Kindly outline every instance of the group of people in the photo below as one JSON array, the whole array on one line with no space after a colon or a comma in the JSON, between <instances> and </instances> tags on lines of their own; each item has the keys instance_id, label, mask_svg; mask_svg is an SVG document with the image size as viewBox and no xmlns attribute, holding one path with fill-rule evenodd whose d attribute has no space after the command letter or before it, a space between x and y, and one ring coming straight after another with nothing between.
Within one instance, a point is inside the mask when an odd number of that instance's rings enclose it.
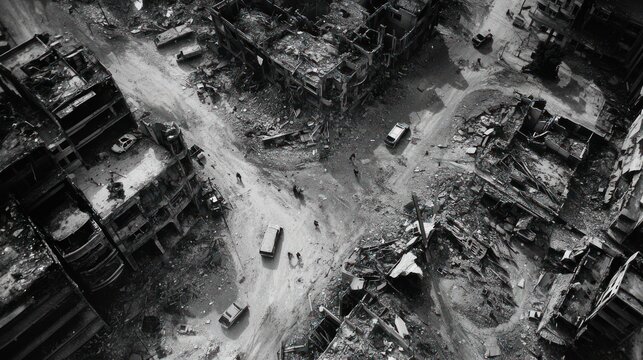
<instances>
[{"instance_id":1,"label":"group of people","mask_svg":"<svg viewBox=\"0 0 643 360\"><path fill-rule=\"evenodd\" d=\"M297 264L295 265L301 265L302 263L302 257L300 253L298 251L296 254L297 260ZM292 260L294 256L293 253L289 252L287 253L288 255L289 262L292 266Z\"/></svg>"}]
</instances>

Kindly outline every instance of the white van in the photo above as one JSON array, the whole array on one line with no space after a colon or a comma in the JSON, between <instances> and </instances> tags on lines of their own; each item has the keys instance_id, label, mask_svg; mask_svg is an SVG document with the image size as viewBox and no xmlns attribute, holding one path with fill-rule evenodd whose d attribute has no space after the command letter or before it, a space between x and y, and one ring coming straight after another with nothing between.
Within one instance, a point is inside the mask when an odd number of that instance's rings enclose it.
<instances>
[{"instance_id":1,"label":"white van","mask_svg":"<svg viewBox=\"0 0 643 360\"><path fill-rule=\"evenodd\" d=\"M274 257L278 241L283 231L282 227L275 225L269 225L264 234L260 249L260 255L264 257L272 258Z\"/></svg>"}]
</instances>

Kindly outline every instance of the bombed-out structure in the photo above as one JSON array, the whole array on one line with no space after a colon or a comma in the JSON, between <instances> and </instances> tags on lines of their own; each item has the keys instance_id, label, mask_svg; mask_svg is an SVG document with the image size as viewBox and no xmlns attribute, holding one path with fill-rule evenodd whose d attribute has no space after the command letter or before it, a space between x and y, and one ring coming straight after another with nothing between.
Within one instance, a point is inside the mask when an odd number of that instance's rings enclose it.
<instances>
[{"instance_id":1,"label":"bombed-out structure","mask_svg":"<svg viewBox=\"0 0 643 360\"><path fill-rule=\"evenodd\" d=\"M0 311L0 358L16 359L29 358L63 359L90 338L105 324L91 307L83 294L95 295L119 284L124 272L138 269L137 258L143 252L163 252L183 237L197 221L200 208L196 200L200 187L180 129L174 124L160 124L134 114L106 68L83 46L72 40L39 35L0 56L0 203L4 212L2 216L2 307ZM21 220L11 220L18 213ZM28 268L13 270L23 265Z\"/></svg>"},{"instance_id":2,"label":"bombed-out structure","mask_svg":"<svg viewBox=\"0 0 643 360\"><path fill-rule=\"evenodd\" d=\"M641 255L637 252L630 256L627 260L611 278L608 285L595 303L592 312L582 321L577 337L590 341L620 343L626 340L640 329L643 324L643 278L640 267L642 263L640 263ZM638 265L639 269L635 269Z\"/></svg>"},{"instance_id":3,"label":"bombed-out structure","mask_svg":"<svg viewBox=\"0 0 643 360\"><path fill-rule=\"evenodd\" d=\"M224 0L215 5L212 12L220 45L266 79L278 85L292 96L301 98L318 107L333 107L344 111L358 104L375 86L384 69L412 53L432 31L438 21L439 0L333 0L317 1Z\"/></svg>"},{"instance_id":4,"label":"bombed-out structure","mask_svg":"<svg viewBox=\"0 0 643 360\"><path fill-rule=\"evenodd\" d=\"M643 202L643 181L640 176L643 168L643 112L638 117L634 120L621 146L618 160L615 162L608 187L604 197L604 203L610 203L613 199L617 213L607 231L608 236L615 241L631 248L639 250L643 249Z\"/></svg>"},{"instance_id":5,"label":"bombed-out structure","mask_svg":"<svg viewBox=\"0 0 643 360\"><path fill-rule=\"evenodd\" d=\"M22 213L14 200L4 202L0 212L0 300L0 356L4 359L64 359L104 327L105 323L85 298L74 281L68 276L47 245L43 237L26 215Z\"/></svg>"}]
</instances>

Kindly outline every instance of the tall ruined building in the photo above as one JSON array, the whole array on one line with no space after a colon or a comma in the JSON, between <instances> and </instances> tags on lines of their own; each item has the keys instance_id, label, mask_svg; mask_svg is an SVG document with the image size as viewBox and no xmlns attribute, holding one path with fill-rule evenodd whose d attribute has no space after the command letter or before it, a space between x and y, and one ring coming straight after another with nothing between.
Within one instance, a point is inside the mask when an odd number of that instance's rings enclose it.
<instances>
[{"instance_id":1,"label":"tall ruined building","mask_svg":"<svg viewBox=\"0 0 643 360\"><path fill-rule=\"evenodd\" d=\"M358 105L382 78L384 70L413 53L433 31L438 19L440 2L436 0L370 0L310 1L224 0L213 6L213 17L220 44L231 54L269 81L278 85L292 97L302 99L321 108L331 108L345 111Z\"/></svg>"}]
</instances>

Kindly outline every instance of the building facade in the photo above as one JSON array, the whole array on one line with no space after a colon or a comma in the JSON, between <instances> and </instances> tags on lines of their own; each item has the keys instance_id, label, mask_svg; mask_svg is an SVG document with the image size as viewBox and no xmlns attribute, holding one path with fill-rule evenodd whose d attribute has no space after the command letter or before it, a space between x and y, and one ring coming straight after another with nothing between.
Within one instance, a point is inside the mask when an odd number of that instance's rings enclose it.
<instances>
[{"instance_id":1,"label":"building facade","mask_svg":"<svg viewBox=\"0 0 643 360\"><path fill-rule=\"evenodd\" d=\"M40 233L26 215L22 213L16 201L11 200L4 202L0 211L0 286L0 358L13 360L28 359L65 359L103 328L106 324L83 295L74 281L68 276Z\"/></svg>"},{"instance_id":2,"label":"building facade","mask_svg":"<svg viewBox=\"0 0 643 360\"><path fill-rule=\"evenodd\" d=\"M215 5L212 10L215 27L221 46L267 80L279 86L291 96L308 102L319 107L335 107L345 111L362 101L382 77L384 70L398 60L411 54L435 28L439 13L439 0L404 0L394 1L352 0L320 1L312 5L306 2L256 0L252 1L224 0Z\"/></svg>"},{"instance_id":3,"label":"building facade","mask_svg":"<svg viewBox=\"0 0 643 360\"><path fill-rule=\"evenodd\" d=\"M642 328L643 324L643 276L640 268L636 270L636 265L640 266L642 258L638 252L631 255L611 279L607 287L597 300L592 312L584 319L580 326L577 338L594 342L606 342L614 344L620 344Z\"/></svg>"}]
</instances>

